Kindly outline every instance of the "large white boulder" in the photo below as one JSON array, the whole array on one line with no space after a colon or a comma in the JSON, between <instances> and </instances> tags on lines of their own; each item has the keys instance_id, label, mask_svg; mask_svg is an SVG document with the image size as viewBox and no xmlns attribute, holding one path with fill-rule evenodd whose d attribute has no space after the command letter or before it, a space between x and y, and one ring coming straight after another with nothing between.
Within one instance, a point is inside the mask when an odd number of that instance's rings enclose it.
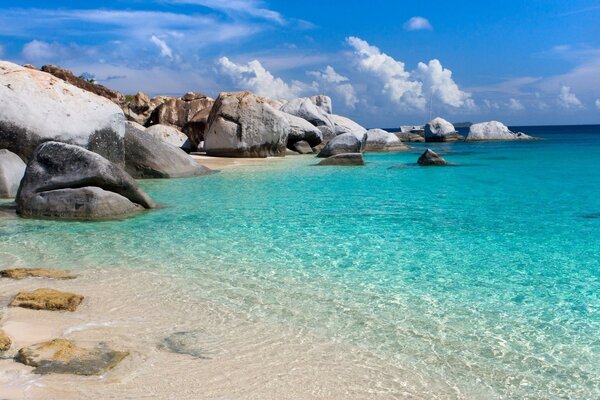
<instances>
[{"instance_id":1,"label":"large white boulder","mask_svg":"<svg viewBox=\"0 0 600 400\"><path fill-rule=\"evenodd\" d=\"M362 139L357 138L357 136L351 133L345 133L335 137L327 143L325 147L321 150L317 156L323 158L329 157L340 154L349 153L362 153L365 143L365 134Z\"/></svg>"},{"instance_id":2,"label":"large white boulder","mask_svg":"<svg viewBox=\"0 0 600 400\"><path fill-rule=\"evenodd\" d=\"M14 198L18 190L20 182L24 175L26 165L20 157L6 149L0 149L0 198Z\"/></svg>"},{"instance_id":3,"label":"large white boulder","mask_svg":"<svg viewBox=\"0 0 600 400\"><path fill-rule=\"evenodd\" d=\"M333 114L328 115L333 122L336 135L347 133L354 134L360 141L362 138L367 131L367 129L350 119L349 118Z\"/></svg>"},{"instance_id":4,"label":"large white boulder","mask_svg":"<svg viewBox=\"0 0 600 400\"><path fill-rule=\"evenodd\" d=\"M287 113L304 119L315 126L325 126L333 129L334 125L328 115L320 108L315 105L310 98L297 98L289 101L280 108L280 110Z\"/></svg>"},{"instance_id":5,"label":"large white boulder","mask_svg":"<svg viewBox=\"0 0 600 400\"><path fill-rule=\"evenodd\" d=\"M428 142L443 142L448 141L457 140L458 138L457 132L454 126L449 122L440 117L435 118L425 125L425 140Z\"/></svg>"},{"instance_id":6,"label":"large white boulder","mask_svg":"<svg viewBox=\"0 0 600 400\"><path fill-rule=\"evenodd\" d=\"M366 132L367 137L364 151L371 152L400 151L407 150L410 148L402 143L400 139L394 134L381 129L371 129Z\"/></svg>"},{"instance_id":7,"label":"large white boulder","mask_svg":"<svg viewBox=\"0 0 600 400\"><path fill-rule=\"evenodd\" d=\"M469 132L466 139L468 141L479 141L502 140L533 140L538 139L523 133L515 133L509 130L507 126L497 121L491 121L471 125Z\"/></svg>"},{"instance_id":8,"label":"large white boulder","mask_svg":"<svg viewBox=\"0 0 600 400\"><path fill-rule=\"evenodd\" d=\"M260 97L248 92L231 92L220 94L213 107L208 119L208 128L204 136L204 149L208 155L230 157L255 157L284 156L290 129L290 125L283 113L274 109L265 98Z\"/></svg>"},{"instance_id":9,"label":"large white boulder","mask_svg":"<svg viewBox=\"0 0 600 400\"><path fill-rule=\"evenodd\" d=\"M52 140L77 145L99 154L111 161L122 165L124 161L124 147L123 140L125 129L125 118L121 108L111 101L88 91L83 90L47 73L24 67L8 62L0 61L0 148L6 148L26 160L30 158L36 148L40 143Z\"/></svg>"}]
</instances>

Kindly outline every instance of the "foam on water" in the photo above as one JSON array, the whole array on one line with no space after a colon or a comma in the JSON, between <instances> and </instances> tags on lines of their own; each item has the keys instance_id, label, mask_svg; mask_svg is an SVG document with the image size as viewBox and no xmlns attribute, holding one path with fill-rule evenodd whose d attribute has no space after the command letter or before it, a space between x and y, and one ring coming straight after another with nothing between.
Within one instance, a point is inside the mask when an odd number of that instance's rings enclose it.
<instances>
[{"instance_id":1,"label":"foam on water","mask_svg":"<svg viewBox=\"0 0 600 400\"><path fill-rule=\"evenodd\" d=\"M543 142L437 144L431 147L459 166L451 168L391 168L414 163L423 146L405 154L367 154L365 168L315 167L312 157L295 157L280 163L229 170L203 178L141 182L144 188L163 208L129 220L94 223L75 223L9 219L0 219L0 250L20 259L23 265L80 268L95 266L160 274L196 296L252 318L292 327L373 353L386 362L452 388L447 397L517 399L600 398L600 289L600 219L584 217L600 213L600 130L577 134L575 127L547 135Z\"/></svg>"}]
</instances>

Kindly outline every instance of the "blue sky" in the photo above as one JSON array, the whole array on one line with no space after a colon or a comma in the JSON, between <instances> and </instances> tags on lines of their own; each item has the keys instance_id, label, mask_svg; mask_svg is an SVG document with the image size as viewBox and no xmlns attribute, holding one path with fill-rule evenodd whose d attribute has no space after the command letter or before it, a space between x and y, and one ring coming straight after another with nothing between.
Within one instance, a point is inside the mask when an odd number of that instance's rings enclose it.
<instances>
[{"instance_id":1,"label":"blue sky","mask_svg":"<svg viewBox=\"0 0 600 400\"><path fill-rule=\"evenodd\" d=\"M245 89L270 97L287 98L325 93L334 99L334 112L350 116L365 125L389 127L422 123L428 118L429 99L433 99L433 113L452 121L479 121L497 119L512 124L600 123L600 0L557 1L549 0L461 1L372 1L196 0L149 0L77 1L55 0L51 1L0 1L0 58L40 66L49 62L94 75L100 82L129 94L141 90L151 94L180 94L192 90L216 96L219 91Z\"/></svg>"}]
</instances>

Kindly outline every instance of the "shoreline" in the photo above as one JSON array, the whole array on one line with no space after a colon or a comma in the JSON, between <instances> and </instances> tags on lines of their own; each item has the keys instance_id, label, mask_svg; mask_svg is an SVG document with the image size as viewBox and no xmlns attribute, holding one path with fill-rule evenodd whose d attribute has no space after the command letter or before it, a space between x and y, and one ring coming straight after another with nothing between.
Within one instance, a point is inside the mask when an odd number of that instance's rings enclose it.
<instances>
[{"instance_id":1,"label":"shoreline","mask_svg":"<svg viewBox=\"0 0 600 400\"><path fill-rule=\"evenodd\" d=\"M255 158L245 158L223 157L216 157L204 155L192 154L190 156L198 163L213 170L227 169L248 166L261 166L282 161L287 157L277 157Z\"/></svg>"}]
</instances>

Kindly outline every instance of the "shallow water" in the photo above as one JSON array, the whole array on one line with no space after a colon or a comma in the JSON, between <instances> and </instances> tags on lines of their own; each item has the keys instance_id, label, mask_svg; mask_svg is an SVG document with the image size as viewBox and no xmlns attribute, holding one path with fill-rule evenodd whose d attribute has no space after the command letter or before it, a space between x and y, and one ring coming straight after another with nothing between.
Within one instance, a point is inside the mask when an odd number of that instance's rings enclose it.
<instances>
[{"instance_id":1,"label":"shallow water","mask_svg":"<svg viewBox=\"0 0 600 400\"><path fill-rule=\"evenodd\" d=\"M600 145L600 127L521 128L546 140L537 142L432 144L455 168L423 168L412 165L425 146L417 144L411 152L392 154L366 154L366 167L315 167L311 156L294 157L278 163L227 170L205 178L144 181L140 184L164 208L124 221L82 223L0 219L0 264L12 264L15 257L20 265L155 271L194 296L255 319L298 329L373 353L383 361L450 387L446 397L498 399L600 398L600 217ZM183 307L181 318L191 311ZM380 382L364 383L377 388Z\"/></svg>"}]
</instances>

